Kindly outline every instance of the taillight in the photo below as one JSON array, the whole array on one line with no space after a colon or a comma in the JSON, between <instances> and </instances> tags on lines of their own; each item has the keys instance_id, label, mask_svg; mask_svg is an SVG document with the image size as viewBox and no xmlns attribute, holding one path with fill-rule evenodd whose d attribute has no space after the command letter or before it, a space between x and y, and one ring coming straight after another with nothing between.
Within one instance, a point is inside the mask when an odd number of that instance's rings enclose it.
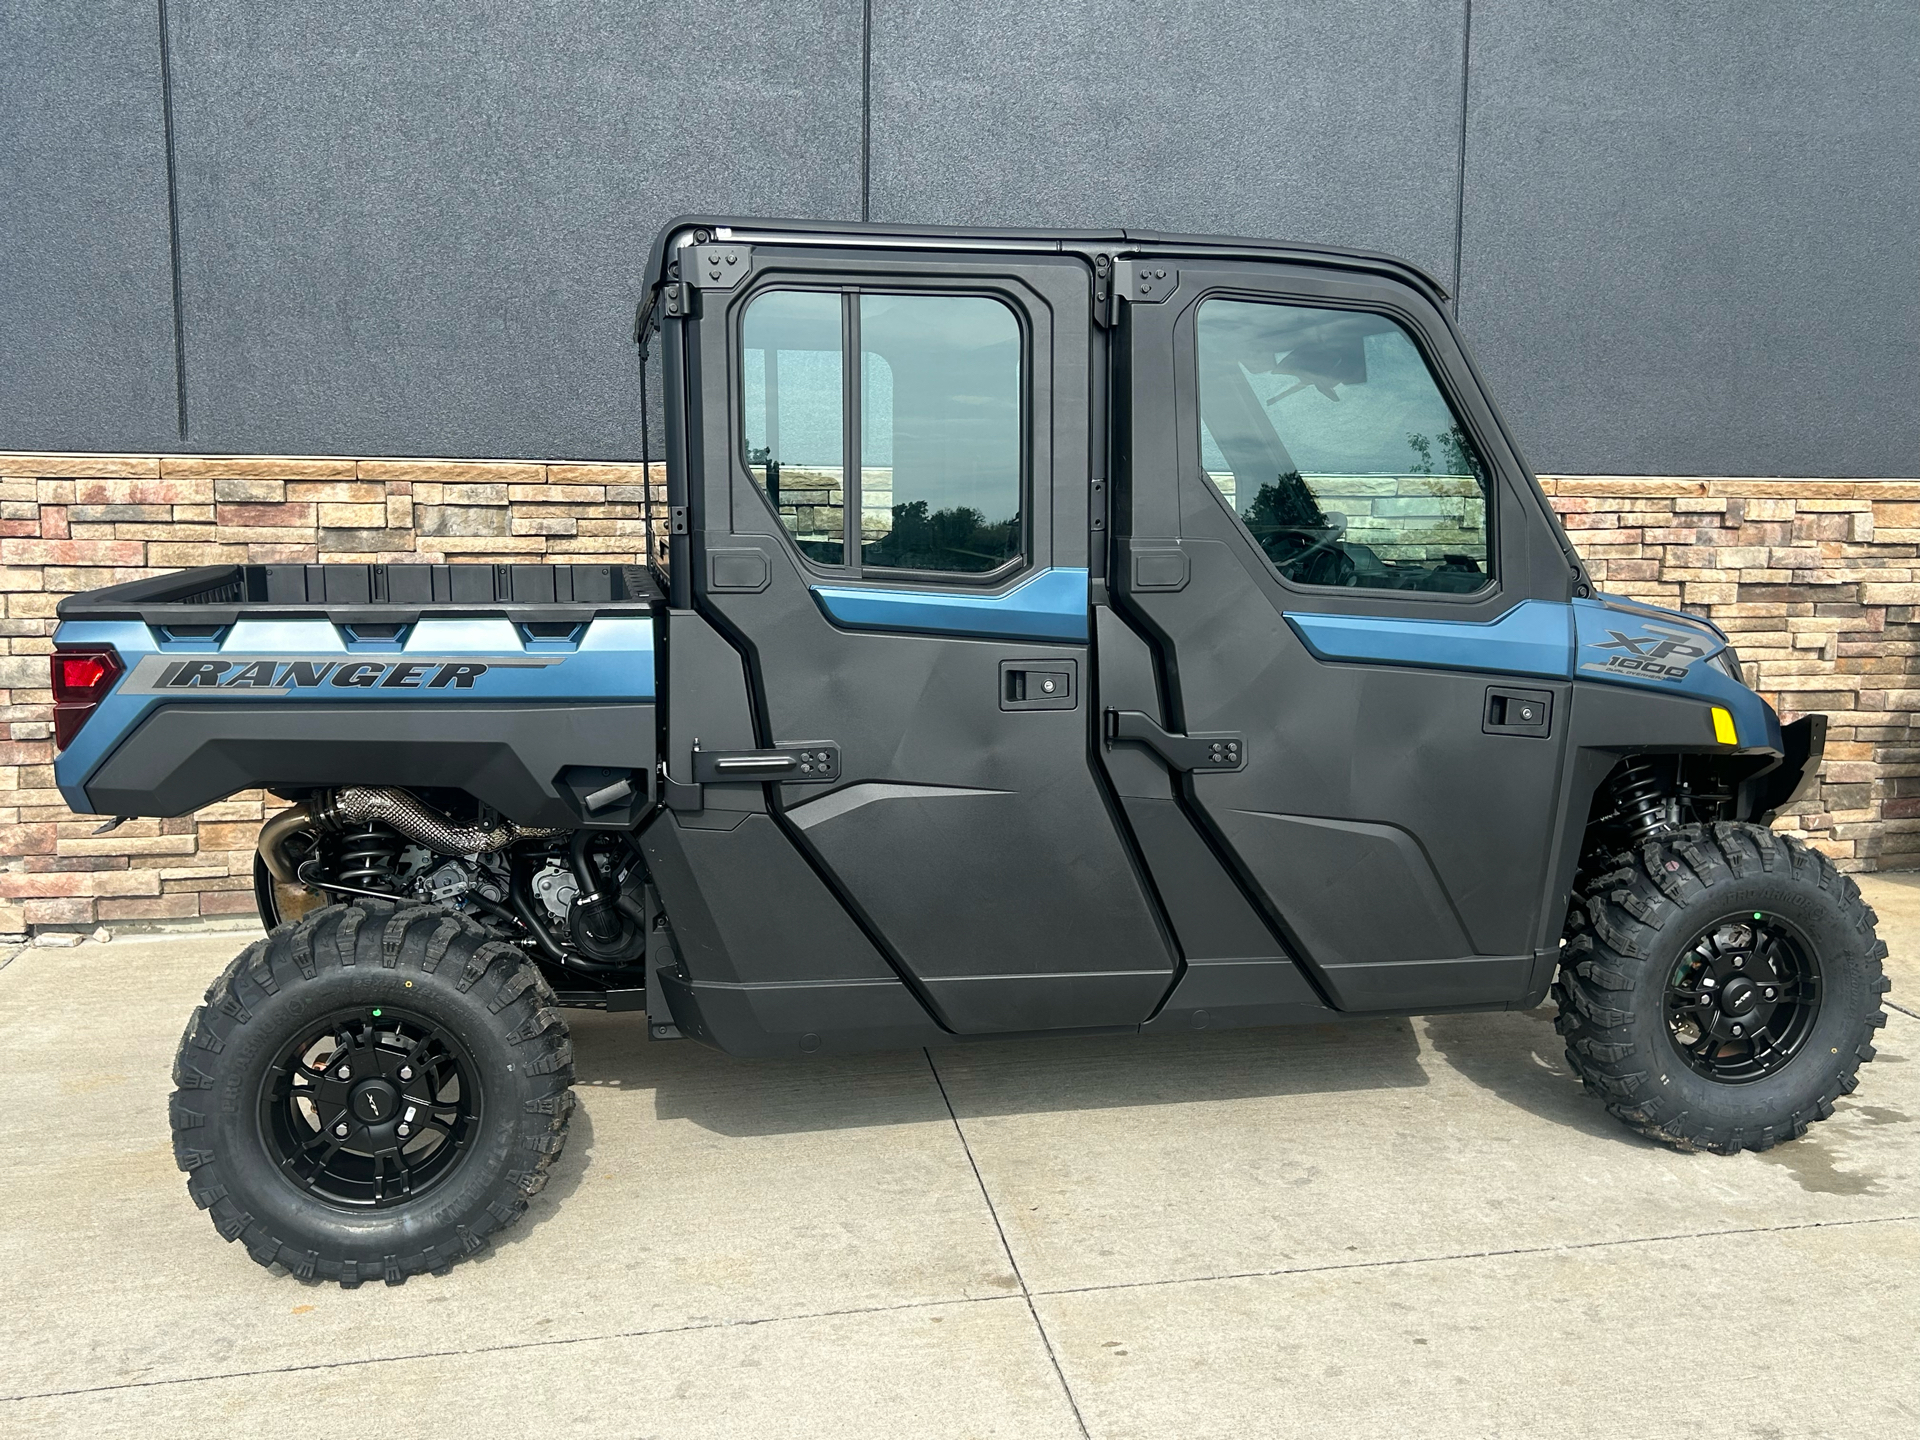
<instances>
[{"instance_id":1,"label":"taillight","mask_svg":"<svg viewBox=\"0 0 1920 1440\"><path fill-rule=\"evenodd\" d=\"M54 702L54 732L56 749L65 750L123 672L123 667L116 652L109 648L57 649L51 656L52 686Z\"/></svg>"}]
</instances>

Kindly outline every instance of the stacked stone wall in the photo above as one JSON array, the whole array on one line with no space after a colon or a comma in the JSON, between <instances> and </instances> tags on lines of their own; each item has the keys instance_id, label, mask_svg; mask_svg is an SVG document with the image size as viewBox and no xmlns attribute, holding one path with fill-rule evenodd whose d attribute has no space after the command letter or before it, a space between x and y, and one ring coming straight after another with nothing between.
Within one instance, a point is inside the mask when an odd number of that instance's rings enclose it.
<instances>
[{"instance_id":1,"label":"stacked stone wall","mask_svg":"<svg viewBox=\"0 0 1920 1440\"><path fill-rule=\"evenodd\" d=\"M182 567L228 563L634 563L645 554L648 475L641 465L391 459L0 454L0 597L5 603L0 683L0 933L121 923L213 921L252 914L252 854L260 822L278 802L251 791L179 819L130 821L108 835L95 836L101 818L72 815L54 787L48 660L56 603L66 595ZM656 538L663 533L664 475L656 463L651 474Z\"/></svg>"},{"instance_id":2,"label":"stacked stone wall","mask_svg":"<svg viewBox=\"0 0 1920 1440\"><path fill-rule=\"evenodd\" d=\"M0 721L0 933L121 923L210 921L250 914L252 845L272 800L250 792L176 820L139 820L97 837L99 818L72 815L54 787L48 662L55 604L64 595L179 567L216 563L522 562L633 563L645 552L644 503L663 504L661 468L634 465L328 458L0 454L0 637ZM1708 616L1731 633L1751 681L1790 719L1817 710L1832 718L1822 783L1806 804L1779 822L1853 870L1920 867L1920 539L1920 482L1559 477L1541 482L1604 589Z\"/></svg>"},{"instance_id":3,"label":"stacked stone wall","mask_svg":"<svg viewBox=\"0 0 1920 1440\"><path fill-rule=\"evenodd\" d=\"M1601 589L1711 618L1727 632L1741 659L1747 680L1778 709L1784 722L1818 711L1830 719L1821 784L1793 814L1779 817L1776 828L1800 835L1848 870L1920 868L1920 640L1920 483L1894 481L1770 480L1544 476L1542 485Z\"/></svg>"}]
</instances>

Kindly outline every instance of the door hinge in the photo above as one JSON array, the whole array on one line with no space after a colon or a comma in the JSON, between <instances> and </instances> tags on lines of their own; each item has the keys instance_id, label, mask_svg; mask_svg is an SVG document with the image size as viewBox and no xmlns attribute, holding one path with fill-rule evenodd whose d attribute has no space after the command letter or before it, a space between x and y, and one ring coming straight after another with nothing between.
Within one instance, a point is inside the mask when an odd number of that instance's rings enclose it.
<instances>
[{"instance_id":1,"label":"door hinge","mask_svg":"<svg viewBox=\"0 0 1920 1440\"><path fill-rule=\"evenodd\" d=\"M1179 285L1178 268L1159 262L1141 259L1115 261L1111 271L1109 304L1105 312L1107 325L1117 324L1120 302L1124 300L1136 304L1153 304L1165 301Z\"/></svg>"},{"instance_id":2,"label":"door hinge","mask_svg":"<svg viewBox=\"0 0 1920 1440\"><path fill-rule=\"evenodd\" d=\"M752 253L747 246L729 243L717 243L685 247L681 251L681 278L702 289L715 290L732 289L750 273Z\"/></svg>"},{"instance_id":3,"label":"door hinge","mask_svg":"<svg viewBox=\"0 0 1920 1440\"><path fill-rule=\"evenodd\" d=\"M1102 327L1111 326L1114 318L1111 305L1113 262L1109 255L1102 253L1094 256L1093 269L1093 311L1096 324Z\"/></svg>"},{"instance_id":4,"label":"door hinge","mask_svg":"<svg viewBox=\"0 0 1920 1440\"><path fill-rule=\"evenodd\" d=\"M805 742L755 750L705 751L696 744L692 753L692 771L695 784L759 782L836 782L840 777L840 752L836 742Z\"/></svg>"},{"instance_id":5,"label":"door hinge","mask_svg":"<svg viewBox=\"0 0 1920 1440\"><path fill-rule=\"evenodd\" d=\"M1105 739L1108 746L1121 742L1136 742L1152 750L1172 769L1185 772L1225 772L1242 770L1246 762L1246 745L1239 733L1171 734L1144 712L1108 708L1105 712Z\"/></svg>"}]
</instances>

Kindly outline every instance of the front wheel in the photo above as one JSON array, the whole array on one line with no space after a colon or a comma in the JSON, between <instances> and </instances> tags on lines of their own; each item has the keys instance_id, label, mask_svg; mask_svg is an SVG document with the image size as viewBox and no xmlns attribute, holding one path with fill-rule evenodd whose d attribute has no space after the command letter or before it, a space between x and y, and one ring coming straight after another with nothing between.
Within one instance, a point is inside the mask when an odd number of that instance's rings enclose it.
<instances>
[{"instance_id":1,"label":"front wheel","mask_svg":"<svg viewBox=\"0 0 1920 1440\"><path fill-rule=\"evenodd\" d=\"M1611 1113L1644 1135L1683 1148L1735 1153L1798 1137L1856 1088L1858 1067L1873 1058L1872 1032L1887 1022L1879 1000L1889 989L1874 917L1854 882L1801 842L1752 824L1689 825L1644 843L1605 872L1589 875L1574 900L1554 992L1570 1065Z\"/></svg>"},{"instance_id":2,"label":"front wheel","mask_svg":"<svg viewBox=\"0 0 1920 1440\"><path fill-rule=\"evenodd\" d=\"M563 1146L573 1101L571 1047L551 991L523 956L466 919L440 909L363 901L313 911L251 946L216 981L187 1027L176 1058L171 1113L176 1161L189 1175L189 1193L226 1240L240 1240L258 1263L349 1286L377 1276L391 1285L464 1259L524 1212Z\"/></svg>"}]
</instances>

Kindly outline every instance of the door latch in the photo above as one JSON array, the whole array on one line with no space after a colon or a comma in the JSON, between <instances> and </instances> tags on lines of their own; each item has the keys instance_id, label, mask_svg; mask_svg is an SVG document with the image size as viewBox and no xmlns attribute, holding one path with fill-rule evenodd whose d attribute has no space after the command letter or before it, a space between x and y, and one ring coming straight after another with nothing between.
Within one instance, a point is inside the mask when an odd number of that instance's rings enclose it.
<instances>
[{"instance_id":1,"label":"door latch","mask_svg":"<svg viewBox=\"0 0 1920 1440\"><path fill-rule=\"evenodd\" d=\"M1105 711L1107 745L1128 741L1139 743L1154 751L1172 769L1185 772L1229 772L1243 769L1246 762L1246 745L1239 733L1218 733L1183 735L1170 733L1144 712L1109 709Z\"/></svg>"},{"instance_id":2,"label":"door latch","mask_svg":"<svg viewBox=\"0 0 1920 1440\"><path fill-rule=\"evenodd\" d=\"M1005 710L1070 710L1078 708L1077 662L1072 658L1027 661L1004 660L1000 662L1000 709Z\"/></svg>"},{"instance_id":3,"label":"door latch","mask_svg":"<svg viewBox=\"0 0 1920 1440\"><path fill-rule=\"evenodd\" d=\"M1544 737L1550 733L1552 697L1549 692L1526 689L1512 689L1494 686L1487 689L1483 725L1483 733L1522 735Z\"/></svg>"}]
</instances>

